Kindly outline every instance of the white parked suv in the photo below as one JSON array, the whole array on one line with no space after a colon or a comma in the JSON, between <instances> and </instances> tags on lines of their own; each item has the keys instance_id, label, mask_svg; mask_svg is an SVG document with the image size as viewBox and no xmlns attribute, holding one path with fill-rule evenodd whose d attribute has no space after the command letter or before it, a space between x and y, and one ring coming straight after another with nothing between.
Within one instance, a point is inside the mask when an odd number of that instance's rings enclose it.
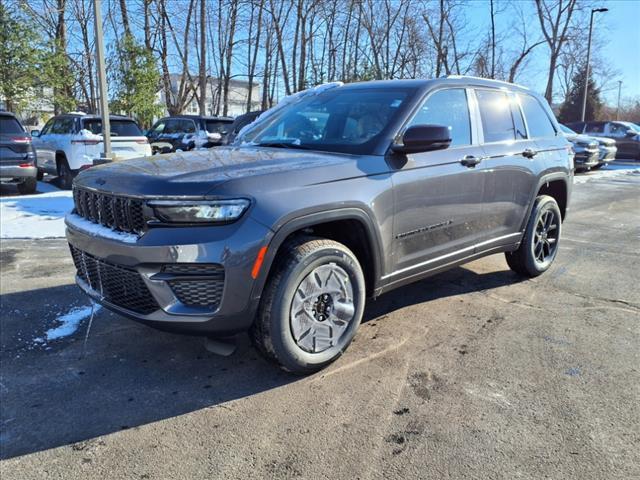
<instances>
[{"instance_id":1,"label":"white parked suv","mask_svg":"<svg viewBox=\"0 0 640 480\"><path fill-rule=\"evenodd\" d=\"M38 176L41 180L43 174L47 173L59 176L61 188L70 188L74 177L82 169L93 165L95 159L99 159L103 149L102 122L99 116L80 113L69 113L53 117L47 122L41 131L35 130L31 132L37 158ZM110 116L112 153L114 161L151 155L151 146L136 122L128 117L120 116Z\"/></svg>"}]
</instances>

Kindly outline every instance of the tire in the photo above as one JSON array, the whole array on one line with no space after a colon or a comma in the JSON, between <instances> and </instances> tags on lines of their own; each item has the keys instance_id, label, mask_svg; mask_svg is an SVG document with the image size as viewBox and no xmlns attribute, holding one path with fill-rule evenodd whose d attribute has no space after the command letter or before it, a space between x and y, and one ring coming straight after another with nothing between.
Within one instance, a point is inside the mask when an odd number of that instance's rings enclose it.
<instances>
[{"instance_id":1,"label":"tire","mask_svg":"<svg viewBox=\"0 0 640 480\"><path fill-rule=\"evenodd\" d=\"M537 197L528 222L525 234L519 248L515 251L505 253L507 263L514 272L527 277L536 277L548 270L557 255L561 233L562 217L557 203L554 198L546 195L542 195ZM544 227L545 220L549 223Z\"/></svg>"},{"instance_id":2,"label":"tire","mask_svg":"<svg viewBox=\"0 0 640 480\"><path fill-rule=\"evenodd\" d=\"M66 159L67 158L61 158L58 162L58 172L59 182L60 188L67 190L71 189L72 187L73 180L75 176L74 172L70 168Z\"/></svg>"},{"instance_id":3,"label":"tire","mask_svg":"<svg viewBox=\"0 0 640 480\"><path fill-rule=\"evenodd\" d=\"M32 194L36 192L37 185L37 181L35 177L28 178L23 182L18 184L17 187L19 193L24 195L27 194Z\"/></svg>"},{"instance_id":4,"label":"tire","mask_svg":"<svg viewBox=\"0 0 640 480\"><path fill-rule=\"evenodd\" d=\"M596 165L592 167L591 166L591 170L598 170L605 166L607 164L601 163Z\"/></svg>"},{"instance_id":5,"label":"tire","mask_svg":"<svg viewBox=\"0 0 640 480\"><path fill-rule=\"evenodd\" d=\"M44 177L44 171L43 171L39 169L37 171L37 177L36 175L37 181L42 181Z\"/></svg>"},{"instance_id":6,"label":"tire","mask_svg":"<svg viewBox=\"0 0 640 480\"><path fill-rule=\"evenodd\" d=\"M295 374L309 374L319 370L339 358L351 342L356 333L362 318L366 295L364 275L356 257L346 246L332 240L304 237L291 242L284 246L264 289L257 317L249 332L253 344L266 358L277 363L282 369ZM331 294L322 292L336 289Z\"/></svg>"}]
</instances>

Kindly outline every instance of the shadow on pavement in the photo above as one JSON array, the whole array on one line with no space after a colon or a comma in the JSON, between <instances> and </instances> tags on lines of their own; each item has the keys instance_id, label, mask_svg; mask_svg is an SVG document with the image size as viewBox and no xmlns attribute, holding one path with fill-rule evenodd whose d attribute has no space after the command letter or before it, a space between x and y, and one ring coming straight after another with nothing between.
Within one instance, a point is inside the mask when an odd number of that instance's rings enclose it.
<instances>
[{"instance_id":1,"label":"shadow on pavement","mask_svg":"<svg viewBox=\"0 0 640 480\"><path fill-rule=\"evenodd\" d=\"M45 306L46 299L58 299L58 308L84 301L74 285L5 294L2 298L1 404L0 458L4 459L83 441L121 430L133 428L207 408L221 408L220 404L288 385L301 379L284 372L262 359L250 345L246 336L241 336L238 351L230 357L219 357L204 351L202 338L174 335L157 331L127 320L103 309L95 318L85 352L82 347L87 324L81 325L75 335L43 346L34 345L31 340L51 325L57 310ZM364 321L370 321L404 307L445 297L495 288L518 281L518 277L508 271L477 274L464 268L458 268L384 295L367 307ZM83 443L72 448L83 449Z\"/></svg>"}]
</instances>

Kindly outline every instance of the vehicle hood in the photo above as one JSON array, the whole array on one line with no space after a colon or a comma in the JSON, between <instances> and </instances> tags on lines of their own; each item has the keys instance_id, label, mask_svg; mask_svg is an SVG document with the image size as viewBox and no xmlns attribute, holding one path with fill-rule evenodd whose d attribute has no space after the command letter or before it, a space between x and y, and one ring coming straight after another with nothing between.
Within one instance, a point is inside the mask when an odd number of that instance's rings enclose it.
<instances>
[{"instance_id":1,"label":"vehicle hood","mask_svg":"<svg viewBox=\"0 0 640 480\"><path fill-rule=\"evenodd\" d=\"M603 137L597 137L591 136L588 138L591 138L597 141L600 145L604 146L611 147L616 145L616 141L614 139Z\"/></svg>"},{"instance_id":2,"label":"vehicle hood","mask_svg":"<svg viewBox=\"0 0 640 480\"><path fill-rule=\"evenodd\" d=\"M599 143L595 138L586 135L576 134L565 134L566 138L571 142L577 145L583 146L587 146L592 143Z\"/></svg>"},{"instance_id":3,"label":"vehicle hood","mask_svg":"<svg viewBox=\"0 0 640 480\"><path fill-rule=\"evenodd\" d=\"M232 180L280 173L303 172L309 168L322 172L321 178L314 174L313 182L330 181L349 175L344 168L339 168L342 164L353 163L353 156L312 151L288 150L276 148L254 147L220 147L212 149L173 153L110 163L85 170L75 180L76 185L113 193L136 196L156 195L194 196L207 194L214 187Z\"/></svg>"}]
</instances>

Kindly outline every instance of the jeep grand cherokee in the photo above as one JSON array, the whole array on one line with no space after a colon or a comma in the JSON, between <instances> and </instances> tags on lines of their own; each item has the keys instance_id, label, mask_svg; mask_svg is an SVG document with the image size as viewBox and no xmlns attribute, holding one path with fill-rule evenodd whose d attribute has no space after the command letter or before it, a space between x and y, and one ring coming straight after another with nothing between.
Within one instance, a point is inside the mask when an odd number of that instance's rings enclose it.
<instances>
[{"instance_id":1,"label":"jeep grand cherokee","mask_svg":"<svg viewBox=\"0 0 640 480\"><path fill-rule=\"evenodd\" d=\"M524 276L536 276L548 269L555 258L572 185L572 152L545 100L525 88L500 82L466 77L451 77L432 80L379 81L324 87L305 92L262 116L232 146L131 160L93 168L79 175L74 182L75 210L67 216L67 235L77 270L77 284L93 299L116 312L160 329L222 337L247 330L259 351L289 371L305 374L319 369L338 358L354 338L363 314L365 299L486 255L503 252L511 269Z\"/></svg>"}]
</instances>

